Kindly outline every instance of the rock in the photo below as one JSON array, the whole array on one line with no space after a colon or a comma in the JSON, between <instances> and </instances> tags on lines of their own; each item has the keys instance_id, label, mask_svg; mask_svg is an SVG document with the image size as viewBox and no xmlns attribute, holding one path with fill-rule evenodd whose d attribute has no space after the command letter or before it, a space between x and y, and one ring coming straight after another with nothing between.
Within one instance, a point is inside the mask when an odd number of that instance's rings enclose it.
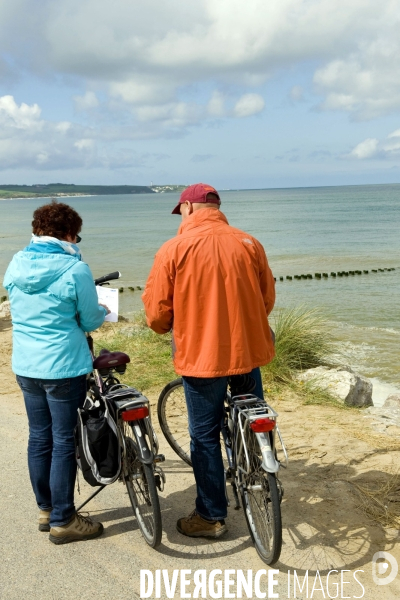
<instances>
[{"instance_id":1,"label":"rock","mask_svg":"<svg viewBox=\"0 0 400 600\"><path fill-rule=\"evenodd\" d=\"M389 396L388 396L383 405L384 408L389 408L400 409L400 394L393 394Z\"/></svg>"},{"instance_id":2,"label":"rock","mask_svg":"<svg viewBox=\"0 0 400 600\"><path fill-rule=\"evenodd\" d=\"M326 367L318 367L303 372L299 377L300 380L307 381L315 381L319 386L327 389L334 397L348 405L362 407L373 406L372 395L372 391L373 387L371 381L367 378L355 372L348 368L341 367L330 369Z\"/></svg>"},{"instance_id":3,"label":"rock","mask_svg":"<svg viewBox=\"0 0 400 600\"><path fill-rule=\"evenodd\" d=\"M363 412L366 414L364 415L372 418L374 423L378 426L382 426L381 429L390 430L387 432L393 435L397 436L397 429L400 429L400 406L399 406L395 408L381 407L372 407L366 408Z\"/></svg>"},{"instance_id":4,"label":"rock","mask_svg":"<svg viewBox=\"0 0 400 600\"><path fill-rule=\"evenodd\" d=\"M0 304L0 318L4 318L9 319L11 318L10 303L9 301L6 301Z\"/></svg>"}]
</instances>

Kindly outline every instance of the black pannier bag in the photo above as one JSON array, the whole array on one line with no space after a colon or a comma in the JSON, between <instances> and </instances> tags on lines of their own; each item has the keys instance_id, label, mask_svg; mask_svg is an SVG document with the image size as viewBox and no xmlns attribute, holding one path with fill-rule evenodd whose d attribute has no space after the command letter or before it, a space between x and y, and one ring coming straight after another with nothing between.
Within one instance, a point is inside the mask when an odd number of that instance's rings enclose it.
<instances>
[{"instance_id":1,"label":"black pannier bag","mask_svg":"<svg viewBox=\"0 0 400 600\"><path fill-rule=\"evenodd\" d=\"M111 484L118 478L121 468L121 454L116 425L105 400L97 400L94 404L91 399L87 398L82 409L78 409L78 421L74 432L77 463L85 480L92 486L98 486Z\"/></svg>"}]
</instances>

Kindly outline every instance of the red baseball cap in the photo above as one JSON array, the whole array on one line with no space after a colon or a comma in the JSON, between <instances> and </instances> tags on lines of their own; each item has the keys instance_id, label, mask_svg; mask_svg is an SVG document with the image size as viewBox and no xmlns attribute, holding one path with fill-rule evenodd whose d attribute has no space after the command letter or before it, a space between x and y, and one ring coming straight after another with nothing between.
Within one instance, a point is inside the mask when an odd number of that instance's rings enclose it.
<instances>
[{"instance_id":1,"label":"red baseball cap","mask_svg":"<svg viewBox=\"0 0 400 600\"><path fill-rule=\"evenodd\" d=\"M219 205L221 202L219 195L215 188L207 184L202 183L198 183L190 186L183 191L180 197L179 201L177 205L172 212L172 214L180 214L180 205L187 201L191 203L203 203L212 202ZM207 199L207 194L214 194L218 199L218 201L212 198Z\"/></svg>"}]
</instances>

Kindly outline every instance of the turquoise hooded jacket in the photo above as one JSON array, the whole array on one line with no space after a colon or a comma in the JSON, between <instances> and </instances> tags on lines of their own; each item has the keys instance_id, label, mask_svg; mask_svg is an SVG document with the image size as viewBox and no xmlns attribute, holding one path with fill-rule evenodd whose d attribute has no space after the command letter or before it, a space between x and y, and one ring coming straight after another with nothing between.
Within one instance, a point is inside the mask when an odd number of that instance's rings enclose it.
<instances>
[{"instance_id":1,"label":"turquoise hooded jacket","mask_svg":"<svg viewBox=\"0 0 400 600\"><path fill-rule=\"evenodd\" d=\"M3 285L9 291L13 329L13 342L12 369L17 375L39 379L60 379L80 376L92 371L92 360L84 332L93 331L103 323L107 311L99 305L92 274L87 264L81 261L79 256L72 256L60 248L55 250L49 248L50 252L35 251L29 245L25 250L18 252L13 258L5 274Z\"/></svg>"}]
</instances>

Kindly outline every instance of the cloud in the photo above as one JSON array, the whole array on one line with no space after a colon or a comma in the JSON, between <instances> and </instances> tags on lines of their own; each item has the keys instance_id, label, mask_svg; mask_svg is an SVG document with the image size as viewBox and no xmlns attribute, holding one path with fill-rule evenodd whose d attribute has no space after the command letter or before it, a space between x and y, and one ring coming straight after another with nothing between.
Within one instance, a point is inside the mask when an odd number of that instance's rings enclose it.
<instances>
[{"instance_id":1,"label":"cloud","mask_svg":"<svg viewBox=\"0 0 400 600\"><path fill-rule=\"evenodd\" d=\"M237 117L248 117L260 113L264 109L265 105L264 99L258 94L246 94L241 97L236 103L233 110L233 114Z\"/></svg>"},{"instance_id":2,"label":"cloud","mask_svg":"<svg viewBox=\"0 0 400 600\"><path fill-rule=\"evenodd\" d=\"M215 90L212 94L211 98L208 102L207 109L208 114L212 117L224 117L226 113L225 102L226 98L219 90Z\"/></svg>"},{"instance_id":3,"label":"cloud","mask_svg":"<svg viewBox=\"0 0 400 600\"><path fill-rule=\"evenodd\" d=\"M84 133L83 128L67 122L51 122L41 119L41 109L37 104L29 105L25 103L17 104L13 96L7 95L0 98L0 169L29 167L40 169L53 169L61 167L72 167L88 165L93 158L94 146Z\"/></svg>"},{"instance_id":4,"label":"cloud","mask_svg":"<svg viewBox=\"0 0 400 600\"><path fill-rule=\"evenodd\" d=\"M372 158L372 157L376 156L378 148L379 140L374 138L369 138L358 144L351 152L350 156L360 159Z\"/></svg>"},{"instance_id":5,"label":"cloud","mask_svg":"<svg viewBox=\"0 0 400 600\"><path fill-rule=\"evenodd\" d=\"M349 112L356 120L368 120L398 111L400 107L400 83L399 72L400 36L398 35L400 23L400 4L395 11L393 3L392 10L385 11L388 18L385 27L379 28L381 19L377 19L377 34L368 41L359 41L357 49L345 58L338 58L330 61L322 67L316 70L314 77L314 83L318 91L326 97L319 107L324 110L339 110ZM393 23L388 19L392 12Z\"/></svg>"},{"instance_id":6,"label":"cloud","mask_svg":"<svg viewBox=\"0 0 400 600\"><path fill-rule=\"evenodd\" d=\"M41 129L42 123L40 120L41 110L37 104L29 106L23 102L19 107L11 95L7 95L0 98L0 124L3 136L7 130L17 129L31 131Z\"/></svg>"},{"instance_id":7,"label":"cloud","mask_svg":"<svg viewBox=\"0 0 400 600\"><path fill-rule=\"evenodd\" d=\"M109 86L110 95L115 98L120 99L129 104L138 105L151 105L164 104L175 99L174 86L172 81L164 81L163 77L144 76L140 77L129 76L125 81L111 82Z\"/></svg>"},{"instance_id":8,"label":"cloud","mask_svg":"<svg viewBox=\"0 0 400 600\"><path fill-rule=\"evenodd\" d=\"M17 103L12 95L0 97L0 170L27 168L41 170L70 169L89 169L101 167L110 168L146 167L170 157L164 153L137 153L128 148L121 148L122 143L145 137L146 132L134 127L107 127L95 129L66 121L49 121L42 118L40 107L36 104ZM146 134L154 137L160 133L157 129Z\"/></svg>"},{"instance_id":9,"label":"cloud","mask_svg":"<svg viewBox=\"0 0 400 600\"><path fill-rule=\"evenodd\" d=\"M73 98L75 105L76 111L84 111L99 107L99 102L97 97L95 93L91 91L87 91L83 96L74 96Z\"/></svg>"},{"instance_id":10,"label":"cloud","mask_svg":"<svg viewBox=\"0 0 400 600\"><path fill-rule=\"evenodd\" d=\"M7 59L0 68L4 70L10 61L20 73L30 72L40 76L74 78L87 91L74 99L78 111L103 110L93 89L99 91L99 97L108 97L113 111L130 112L131 121L137 119L144 137L155 134L156 128L161 136L169 127L173 132L210 119L241 118L257 114L264 109L263 84L280 72L295 69L302 65L318 64L313 79L316 92L321 95L320 110L343 110L356 119L371 119L400 109L399 57L400 53L400 4L392 0L381 0L378 11L376 0L355 0L345 3L341 0L268 0L184 0L150 0L143 2L128 0L61 0L56 3L46 0L38 0L33 14L30 0L15 0L11 3L3 0L0 4L0 51ZM304 92L301 86L294 86L289 95L294 102L302 99ZM208 97L205 103L193 101L196 93L203 98ZM23 44L15 44L15 39L23 39ZM29 19L20 18L29 13Z\"/></svg>"},{"instance_id":11,"label":"cloud","mask_svg":"<svg viewBox=\"0 0 400 600\"><path fill-rule=\"evenodd\" d=\"M381 141L375 138L369 138L360 143L350 152L349 157L363 160L364 159L385 159L383 160L397 159L400 155L400 129L397 129L388 135L386 139Z\"/></svg>"},{"instance_id":12,"label":"cloud","mask_svg":"<svg viewBox=\"0 0 400 600\"><path fill-rule=\"evenodd\" d=\"M303 100L304 98L304 91L302 87L298 85L296 85L291 88L289 95L291 100L295 101L293 102L298 102Z\"/></svg>"},{"instance_id":13,"label":"cloud","mask_svg":"<svg viewBox=\"0 0 400 600\"><path fill-rule=\"evenodd\" d=\"M162 121L167 128L180 128L185 127L188 125L196 124L199 120L203 109L198 105L194 103L176 102L172 103L159 105L142 106L136 109L135 113L140 121Z\"/></svg>"}]
</instances>

